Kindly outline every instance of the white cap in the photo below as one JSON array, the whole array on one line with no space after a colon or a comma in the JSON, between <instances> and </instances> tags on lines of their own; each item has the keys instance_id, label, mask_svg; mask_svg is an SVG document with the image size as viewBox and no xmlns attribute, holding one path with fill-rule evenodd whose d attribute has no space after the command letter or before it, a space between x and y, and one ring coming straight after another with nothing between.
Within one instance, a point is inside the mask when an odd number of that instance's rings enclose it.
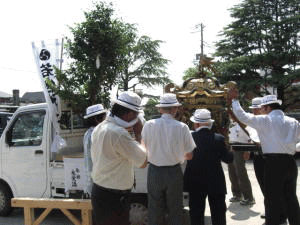
<instances>
[{"instance_id":1,"label":"white cap","mask_svg":"<svg viewBox=\"0 0 300 225\"><path fill-rule=\"evenodd\" d=\"M282 101L277 99L277 96L275 95L266 95L268 96L264 96L262 101L261 105L267 105L275 103L278 103L280 106L282 103Z\"/></svg>"},{"instance_id":2,"label":"white cap","mask_svg":"<svg viewBox=\"0 0 300 225\"><path fill-rule=\"evenodd\" d=\"M252 105L248 108L261 108L261 104L263 100L263 98L261 97L257 97L252 99Z\"/></svg>"},{"instance_id":3,"label":"white cap","mask_svg":"<svg viewBox=\"0 0 300 225\"><path fill-rule=\"evenodd\" d=\"M197 109L194 113L192 117L190 119L192 122L197 123L213 122L215 121L211 119L211 112L209 110L205 109Z\"/></svg>"},{"instance_id":4,"label":"white cap","mask_svg":"<svg viewBox=\"0 0 300 225\"><path fill-rule=\"evenodd\" d=\"M156 107L172 107L181 106L182 104L178 102L178 101L175 94L171 93L169 93L162 95L160 98L160 104L157 104Z\"/></svg>"},{"instance_id":5,"label":"white cap","mask_svg":"<svg viewBox=\"0 0 300 225\"><path fill-rule=\"evenodd\" d=\"M118 96L118 99L114 101L114 104L118 104L134 111L140 112L141 110L141 99L137 94L132 92L127 91L122 93Z\"/></svg>"},{"instance_id":6,"label":"white cap","mask_svg":"<svg viewBox=\"0 0 300 225\"><path fill-rule=\"evenodd\" d=\"M102 105L103 104L97 104L95 105L89 106L86 110L86 116L85 114L84 119L86 119L90 117L95 116L100 114L105 113L108 111L104 109Z\"/></svg>"}]
</instances>

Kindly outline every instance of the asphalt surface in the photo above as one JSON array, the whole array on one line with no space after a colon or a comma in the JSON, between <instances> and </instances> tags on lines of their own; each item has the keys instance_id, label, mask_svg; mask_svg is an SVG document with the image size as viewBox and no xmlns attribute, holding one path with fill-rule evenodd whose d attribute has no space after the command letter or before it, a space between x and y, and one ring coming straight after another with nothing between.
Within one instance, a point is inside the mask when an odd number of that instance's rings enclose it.
<instances>
[{"instance_id":1,"label":"asphalt surface","mask_svg":"<svg viewBox=\"0 0 300 225\"><path fill-rule=\"evenodd\" d=\"M254 172L252 159L246 162L247 171L252 185L253 194L257 203L251 206L243 206L238 203L232 203L228 201L232 196L230 187L230 183L228 175L227 165L223 164L224 171L226 176L227 190L228 193L226 197L226 201L228 209L227 214L227 225L261 225L265 222L260 216L264 211L263 196L261 192L257 181ZM71 225L72 223L58 210L53 210L48 217L40 224L47 225ZM13 213L8 217L0 217L0 225L17 225L24 224L23 210L18 208L13 211ZM209 205L207 202L206 207L205 217L206 225L211 225ZM300 202L300 178L298 178L298 184L297 188L298 198ZM299 174L300 174L300 160L298 157L297 161ZM81 214L77 211L73 211L77 216ZM40 210L35 213L39 214L43 211ZM186 224L188 225L188 216L186 219Z\"/></svg>"}]
</instances>

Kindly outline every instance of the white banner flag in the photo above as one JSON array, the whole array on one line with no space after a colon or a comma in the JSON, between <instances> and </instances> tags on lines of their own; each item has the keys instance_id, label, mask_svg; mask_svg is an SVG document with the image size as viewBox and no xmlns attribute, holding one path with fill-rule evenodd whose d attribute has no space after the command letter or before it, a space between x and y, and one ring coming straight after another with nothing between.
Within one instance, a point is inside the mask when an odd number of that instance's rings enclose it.
<instances>
[{"instance_id":1,"label":"white banner flag","mask_svg":"<svg viewBox=\"0 0 300 225\"><path fill-rule=\"evenodd\" d=\"M60 129L58 120L59 121L61 114L61 105L59 96L54 93L51 89L48 89L45 83L45 80L48 79L54 84L58 84L56 77L54 65L56 68L60 68L62 61L63 40L57 40L47 41L33 42L32 45L34 55L42 86L44 90L44 94L47 102L49 106L50 114L52 115L52 119L54 128L54 135L53 142L51 146L51 152L57 152L61 146L62 142L64 147L66 144L65 140L60 137L59 134Z\"/></svg>"},{"instance_id":2,"label":"white banner flag","mask_svg":"<svg viewBox=\"0 0 300 225\"><path fill-rule=\"evenodd\" d=\"M54 93L51 89L47 89L45 82L46 79L49 79L53 84L57 84L57 81L54 66L59 68L62 61L61 57L62 47L63 41L56 39L56 40L33 42L32 45L34 56L36 61L37 67L42 85L44 90L45 97L48 104L51 112L53 116L53 122L57 132L59 128L58 125L58 121L60 117L61 113L61 108L59 96Z\"/></svg>"}]
</instances>

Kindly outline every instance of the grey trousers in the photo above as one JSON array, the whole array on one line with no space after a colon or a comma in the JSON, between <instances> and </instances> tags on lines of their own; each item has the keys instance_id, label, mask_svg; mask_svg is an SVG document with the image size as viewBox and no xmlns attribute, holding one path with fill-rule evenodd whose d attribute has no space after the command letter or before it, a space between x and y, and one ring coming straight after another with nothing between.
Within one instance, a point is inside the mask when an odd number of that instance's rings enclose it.
<instances>
[{"instance_id":1,"label":"grey trousers","mask_svg":"<svg viewBox=\"0 0 300 225\"><path fill-rule=\"evenodd\" d=\"M244 196L244 199L251 200L253 200L253 196L251 184L248 176L245 164L245 159L244 161L243 156L244 152L240 151L234 151L233 153L234 159L232 163L228 164L228 168L229 176L231 183L231 189L233 196L237 197L241 197Z\"/></svg>"},{"instance_id":2,"label":"grey trousers","mask_svg":"<svg viewBox=\"0 0 300 225\"><path fill-rule=\"evenodd\" d=\"M149 164L147 181L148 195L148 208L149 224L152 225L164 225L162 224L183 225L183 174L180 165L159 167L151 164Z\"/></svg>"}]
</instances>

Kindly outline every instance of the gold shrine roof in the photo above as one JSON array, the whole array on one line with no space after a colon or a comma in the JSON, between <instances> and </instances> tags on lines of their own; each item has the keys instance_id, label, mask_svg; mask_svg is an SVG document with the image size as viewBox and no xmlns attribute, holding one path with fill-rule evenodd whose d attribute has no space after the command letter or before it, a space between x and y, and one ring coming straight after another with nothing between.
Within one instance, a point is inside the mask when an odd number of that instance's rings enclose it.
<instances>
[{"instance_id":1,"label":"gold shrine roof","mask_svg":"<svg viewBox=\"0 0 300 225\"><path fill-rule=\"evenodd\" d=\"M236 84L236 83L231 81L224 85L220 85L218 81L213 77L209 77L207 78L192 78L188 80L183 83L182 87L177 86L173 84L168 84L165 88L165 92L169 92L174 93L180 98L194 98L197 96L201 96L203 95L209 98L216 98L225 97L226 95L226 91L231 88L237 85Z\"/></svg>"}]
</instances>

